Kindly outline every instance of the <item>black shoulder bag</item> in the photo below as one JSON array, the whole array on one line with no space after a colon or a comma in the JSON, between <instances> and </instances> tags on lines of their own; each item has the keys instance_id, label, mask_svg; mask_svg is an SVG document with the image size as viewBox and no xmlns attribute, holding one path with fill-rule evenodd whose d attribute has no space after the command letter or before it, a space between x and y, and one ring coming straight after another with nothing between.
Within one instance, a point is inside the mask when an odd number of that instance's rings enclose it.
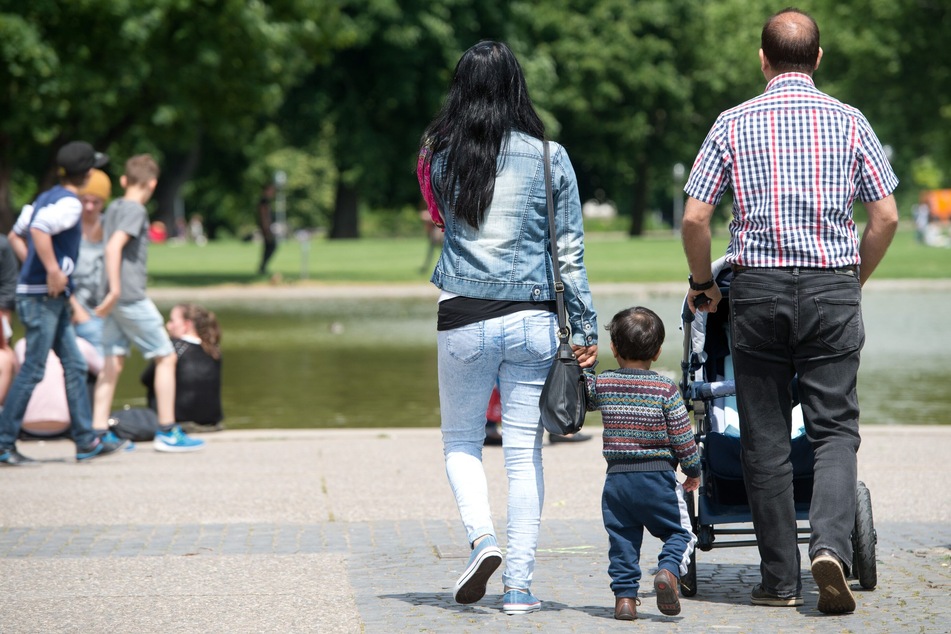
<instances>
[{"instance_id":1,"label":"black shoulder bag","mask_svg":"<svg viewBox=\"0 0 951 634\"><path fill-rule=\"evenodd\" d=\"M568 326L564 298L564 285L561 279L559 262L548 143L543 141L545 178L549 226L549 244L553 268L553 273L559 328L558 332L559 346L543 387L539 401L541 420L546 430L552 434L565 435L576 433L582 428L587 408L585 377L570 345L570 331Z\"/></svg>"}]
</instances>

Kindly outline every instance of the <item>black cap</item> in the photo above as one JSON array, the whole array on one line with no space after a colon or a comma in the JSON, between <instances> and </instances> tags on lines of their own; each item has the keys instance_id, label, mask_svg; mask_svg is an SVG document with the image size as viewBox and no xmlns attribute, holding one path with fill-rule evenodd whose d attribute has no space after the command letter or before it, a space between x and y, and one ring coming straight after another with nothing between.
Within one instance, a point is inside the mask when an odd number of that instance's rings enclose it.
<instances>
[{"instance_id":1,"label":"black cap","mask_svg":"<svg viewBox=\"0 0 951 634\"><path fill-rule=\"evenodd\" d=\"M106 154L98 152L88 143L81 141L73 141L61 147L57 154L57 165L60 169L61 174L73 176L83 174L92 168L100 168L108 164L109 158Z\"/></svg>"}]
</instances>

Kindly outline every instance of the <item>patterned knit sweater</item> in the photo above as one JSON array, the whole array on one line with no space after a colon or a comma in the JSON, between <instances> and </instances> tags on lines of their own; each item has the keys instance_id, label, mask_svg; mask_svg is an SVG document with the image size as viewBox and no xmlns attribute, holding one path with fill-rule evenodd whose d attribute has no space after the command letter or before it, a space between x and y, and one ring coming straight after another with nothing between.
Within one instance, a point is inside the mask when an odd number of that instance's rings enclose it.
<instances>
[{"instance_id":1,"label":"patterned knit sweater","mask_svg":"<svg viewBox=\"0 0 951 634\"><path fill-rule=\"evenodd\" d=\"M604 428L603 437L603 454L607 462L607 472L650 471L675 470L679 461L682 470L688 477L700 476L700 460L691 424L681 394L672 380L653 371L623 368L603 372L597 376L591 371L585 371L588 396L588 410L601 410Z\"/></svg>"}]
</instances>

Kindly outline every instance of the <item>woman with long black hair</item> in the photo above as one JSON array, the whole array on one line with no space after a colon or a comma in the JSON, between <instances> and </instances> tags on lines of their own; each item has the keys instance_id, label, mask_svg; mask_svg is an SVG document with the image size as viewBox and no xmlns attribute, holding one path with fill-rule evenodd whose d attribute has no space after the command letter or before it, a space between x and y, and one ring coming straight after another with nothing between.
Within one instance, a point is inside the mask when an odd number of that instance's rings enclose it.
<instances>
[{"instance_id":1,"label":"woman with long black hair","mask_svg":"<svg viewBox=\"0 0 951 634\"><path fill-rule=\"evenodd\" d=\"M483 598L489 578L503 561L492 519L482 461L486 405L497 379L500 387L504 427L503 450L508 479L507 556L502 578L504 586L503 610L507 615L537 611L542 603L530 592L544 491L541 451L543 433L537 401L556 350L557 321L552 266L560 266L573 348L582 366L593 366L597 353L597 324L583 259L583 225L576 177L564 148L549 141L559 260L553 264L548 249L548 219L543 159L544 127L533 106L520 65L511 50L503 43L484 41L470 48L459 61L444 106L423 134L418 170L421 188L435 222L445 228L444 246L431 280L441 291L437 318L439 394L446 470L473 553L454 589L454 600L468 605Z\"/></svg>"}]
</instances>

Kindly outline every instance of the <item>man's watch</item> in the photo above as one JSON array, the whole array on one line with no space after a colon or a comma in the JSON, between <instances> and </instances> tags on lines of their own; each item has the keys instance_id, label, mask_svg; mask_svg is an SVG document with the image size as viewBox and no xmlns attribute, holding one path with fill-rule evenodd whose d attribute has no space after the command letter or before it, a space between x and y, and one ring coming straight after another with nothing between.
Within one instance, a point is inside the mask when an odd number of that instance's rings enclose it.
<instances>
[{"instance_id":1,"label":"man's watch","mask_svg":"<svg viewBox=\"0 0 951 634\"><path fill-rule=\"evenodd\" d=\"M700 283L695 283L692 275L688 275L688 280L691 290L698 291L704 291L709 289L713 287L714 283L714 279L712 278L706 282Z\"/></svg>"}]
</instances>

